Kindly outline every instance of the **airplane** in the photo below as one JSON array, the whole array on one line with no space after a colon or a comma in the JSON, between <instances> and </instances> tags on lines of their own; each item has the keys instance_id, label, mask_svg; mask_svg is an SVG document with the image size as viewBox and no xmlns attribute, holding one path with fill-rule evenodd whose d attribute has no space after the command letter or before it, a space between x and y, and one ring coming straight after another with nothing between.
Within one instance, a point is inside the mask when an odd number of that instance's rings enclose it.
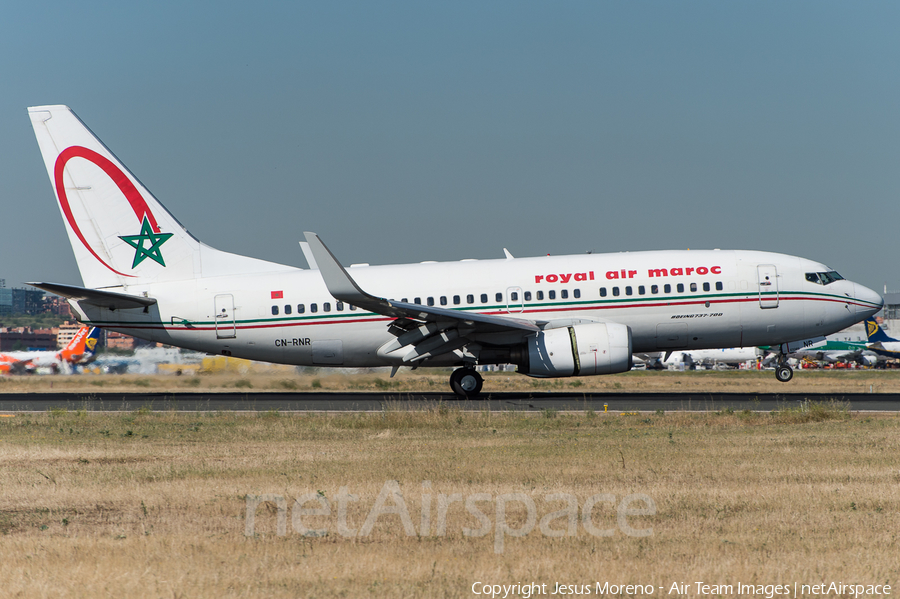
<instances>
[{"instance_id":1,"label":"airplane","mask_svg":"<svg viewBox=\"0 0 900 599\"><path fill-rule=\"evenodd\" d=\"M749 347L739 347L695 350L685 351L676 351L663 354L659 357L659 368L664 368L673 365L683 364L687 367L695 367L699 365L710 365L714 367L735 366L765 357L765 352L759 348L751 346Z\"/></svg>"},{"instance_id":2,"label":"airplane","mask_svg":"<svg viewBox=\"0 0 900 599\"><path fill-rule=\"evenodd\" d=\"M877 354L886 358L900 358L900 340L889 337L873 318L866 318L865 323L867 334L867 346L869 350Z\"/></svg>"},{"instance_id":3,"label":"airplane","mask_svg":"<svg viewBox=\"0 0 900 599\"><path fill-rule=\"evenodd\" d=\"M810 345L790 354L791 356L800 359L807 357L813 360L830 363L843 362L854 362L869 366L874 365L877 361L876 356L872 355L865 342L843 341L825 338L827 339Z\"/></svg>"},{"instance_id":4,"label":"airplane","mask_svg":"<svg viewBox=\"0 0 900 599\"><path fill-rule=\"evenodd\" d=\"M344 267L316 233L306 232L300 246L311 268L303 269L219 251L194 238L67 106L32 106L28 112L85 287L43 282L29 284L65 297L83 322L174 346L210 353L278 363L320 367L391 367L391 377L402 367L454 367L449 387L459 396L478 396L484 383L476 365L515 364L521 374L540 378L597 375L630 371L633 353L781 344L834 333L879 311L884 301L878 293L845 279L823 263L765 251L657 251L515 258L507 250L503 259ZM794 374L782 351L775 376L786 383Z\"/></svg>"},{"instance_id":5,"label":"airplane","mask_svg":"<svg viewBox=\"0 0 900 599\"><path fill-rule=\"evenodd\" d=\"M100 331L97 327L82 326L66 347L58 351L40 351L0 353L0 374L28 374L36 372L40 369L49 369L55 372L70 369L72 365L88 363L94 359Z\"/></svg>"}]
</instances>

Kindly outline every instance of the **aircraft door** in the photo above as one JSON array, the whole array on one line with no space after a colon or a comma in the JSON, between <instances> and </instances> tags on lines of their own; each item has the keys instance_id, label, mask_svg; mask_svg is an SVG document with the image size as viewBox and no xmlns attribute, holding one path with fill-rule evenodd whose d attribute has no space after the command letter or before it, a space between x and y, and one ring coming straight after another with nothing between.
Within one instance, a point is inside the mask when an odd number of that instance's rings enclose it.
<instances>
[{"instance_id":1,"label":"aircraft door","mask_svg":"<svg viewBox=\"0 0 900 599\"><path fill-rule=\"evenodd\" d=\"M214 316L217 339L236 338L236 328L234 314L234 300L233 295L229 294L215 295L215 312Z\"/></svg>"},{"instance_id":2,"label":"aircraft door","mask_svg":"<svg viewBox=\"0 0 900 599\"><path fill-rule=\"evenodd\" d=\"M779 295L777 269L775 265L758 265L759 300L761 309L777 308L779 304Z\"/></svg>"},{"instance_id":3,"label":"aircraft door","mask_svg":"<svg viewBox=\"0 0 900 599\"><path fill-rule=\"evenodd\" d=\"M507 313L520 313L524 311L524 303L523 292L520 287L509 287L506 292L507 306Z\"/></svg>"}]
</instances>

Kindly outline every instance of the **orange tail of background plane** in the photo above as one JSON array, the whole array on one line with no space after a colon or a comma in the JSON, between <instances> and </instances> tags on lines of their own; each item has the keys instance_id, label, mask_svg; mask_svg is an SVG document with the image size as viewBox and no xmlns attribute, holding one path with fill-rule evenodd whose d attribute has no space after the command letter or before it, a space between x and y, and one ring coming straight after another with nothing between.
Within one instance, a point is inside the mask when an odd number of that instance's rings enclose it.
<instances>
[{"instance_id":1,"label":"orange tail of background plane","mask_svg":"<svg viewBox=\"0 0 900 599\"><path fill-rule=\"evenodd\" d=\"M84 363L88 362L94 357L97 344L99 340L100 328L83 326L76 334L71 341L64 349L60 350L59 355L60 360L73 364Z\"/></svg>"}]
</instances>

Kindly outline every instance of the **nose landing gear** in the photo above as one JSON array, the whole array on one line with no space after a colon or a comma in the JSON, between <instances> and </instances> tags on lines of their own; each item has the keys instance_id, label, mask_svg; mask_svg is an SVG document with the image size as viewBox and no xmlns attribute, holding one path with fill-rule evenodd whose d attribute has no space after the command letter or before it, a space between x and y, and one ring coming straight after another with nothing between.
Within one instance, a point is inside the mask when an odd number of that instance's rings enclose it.
<instances>
[{"instance_id":1,"label":"nose landing gear","mask_svg":"<svg viewBox=\"0 0 900 599\"><path fill-rule=\"evenodd\" d=\"M464 367L456 370L451 374L450 381L450 387L456 395L463 397L470 397L477 396L481 391L483 384L483 378L472 368Z\"/></svg>"},{"instance_id":2,"label":"nose landing gear","mask_svg":"<svg viewBox=\"0 0 900 599\"><path fill-rule=\"evenodd\" d=\"M786 359L783 359L778 362L776 366L775 373L777 380L781 382L787 382L791 380L793 376L793 371L791 367L787 362Z\"/></svg>"}]
</instances>

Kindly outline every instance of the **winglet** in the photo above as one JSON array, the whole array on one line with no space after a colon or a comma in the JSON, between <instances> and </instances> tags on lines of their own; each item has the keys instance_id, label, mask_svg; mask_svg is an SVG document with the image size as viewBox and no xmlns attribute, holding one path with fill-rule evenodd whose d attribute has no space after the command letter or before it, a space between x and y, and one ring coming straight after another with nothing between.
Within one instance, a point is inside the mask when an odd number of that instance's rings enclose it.
<instances>
[{"instance_id":1,"label":"winglet","mask_svg":"<svg viewBox=\"0 0 900 599\"><path fill-rule=\"evenodd\" d=\"M386 300L371 295L362 290L350 276L344 268L316 234L311 232L303 232L315 262L331 295L338 300L367 309L374 302L383 306L390 307Z\"/></svg>"},{"instance_id":2,"label":"winglet","mask_svg":"<svg viewBox=\"0 0 900 599\"><path fill-rule=\"evenodd\" d=\"M299 242L302 251L310 269L313 270L317 270L318 268L315 258L310 249L310 243L301 241Z\"/></svg>"},{"instance_id":3,"label":"winglet","mask_svg":"<svg viewBox=\"0 0 900 599\"><path fill-rule=\"evenodd\" d=\"M541 330L534 322L515 318L507 318L473 312L465 312L443 308L398 302L374 296L362 290L315 233L305 232L304 235L310 247L329 293L336 299L372 312L395 318L403 317L427 321L475 323L483 327L483 332L518 330L536 332Z\"/></svg>"}]
</instances>

